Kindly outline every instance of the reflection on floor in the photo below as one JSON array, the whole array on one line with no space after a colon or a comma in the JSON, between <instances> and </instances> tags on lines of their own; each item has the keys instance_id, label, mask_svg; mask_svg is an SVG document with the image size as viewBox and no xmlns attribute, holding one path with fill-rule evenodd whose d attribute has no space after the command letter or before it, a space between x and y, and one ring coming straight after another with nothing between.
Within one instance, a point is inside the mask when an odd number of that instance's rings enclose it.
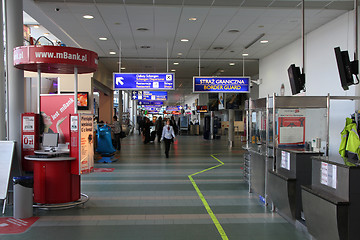
<instances>
[{"instance_id":1,"label":"reflection on floor","mask_svg":"<svg viewBox=\"0 0 360 240\"><path fill-rule=\"evenodd\" d=\"M116 154L117 161L110 164L95 164L96 168L112 169L97 172L82 176L82 192L90 196L89 202L82 208L55 211L35 210L34 214L41 217L28 231L22 234L0 235L0 239L5 240L46 239L57 240L84 239L88 240L97 239L151 240L218 239L225 239L220 233L208 213L189 179L187 176L220 164L210 155L214 154L224 165L193 176L195 182L225 233L228 239L263 240L293 240L308 239L305 235L275 213L271 212L262 205L257 196L248 193L248 186L243 180L243 152L240 145L240 140L232 149L228 149L226 139L208 141L199 136L179 136L170 149L170 158L165 158L164 146L156 142L144 145L139 136L135 135L122 139L122 150ZM11 215L11 206L7 211L7 215Z\"/></svg>"}]
</instances>

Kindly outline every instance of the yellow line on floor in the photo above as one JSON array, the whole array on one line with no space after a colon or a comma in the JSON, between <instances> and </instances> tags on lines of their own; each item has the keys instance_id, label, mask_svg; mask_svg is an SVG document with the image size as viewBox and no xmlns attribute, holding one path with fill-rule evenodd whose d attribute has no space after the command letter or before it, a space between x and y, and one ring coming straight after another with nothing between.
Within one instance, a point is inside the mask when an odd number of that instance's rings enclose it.
<instances>
[{"instance_id":1,"label":"yellow line on floor","mask_svg":"<svg viewBox=\"0 0 360 240\"><path fill-rule=\"evenodd\" d=\"M201 171L190 175L188 175L188 177L190 180L194 188L198 194L205 208L210 216L218 231L223 240L228 240L228 238L224 230L211 209L205 198L201 192L197 185L192 177L193 176L210 170L221 166L225 164L213 155L210 156L217 160L220 164L215 166Z\"/></svg>"}]
</instances>

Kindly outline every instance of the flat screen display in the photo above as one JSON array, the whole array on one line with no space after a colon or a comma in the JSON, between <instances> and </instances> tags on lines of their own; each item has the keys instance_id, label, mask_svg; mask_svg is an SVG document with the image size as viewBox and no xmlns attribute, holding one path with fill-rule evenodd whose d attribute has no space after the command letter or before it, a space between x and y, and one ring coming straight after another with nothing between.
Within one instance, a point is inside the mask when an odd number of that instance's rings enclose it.
<instances>
[{"instance_id":1,"label":"flat screen display","mask_svg":"<svg viewBox=\"0 0 360 240\"><path fill-rule=\"evenodd\" d=\"M44 133L43 136L43 142L42 140L43 147L52 147L50 148L56 147L58 146L58 142L59 134L57 133Z\"/></svg>"}]
</instances>

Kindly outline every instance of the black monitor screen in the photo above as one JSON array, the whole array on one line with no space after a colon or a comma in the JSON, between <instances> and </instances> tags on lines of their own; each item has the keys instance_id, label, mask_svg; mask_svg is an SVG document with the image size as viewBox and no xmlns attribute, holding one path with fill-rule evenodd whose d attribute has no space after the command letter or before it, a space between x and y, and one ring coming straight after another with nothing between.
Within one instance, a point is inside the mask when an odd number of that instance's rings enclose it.
<instances>
[{"instance_id":1,"label":"black monitor screen","mask_svg":"<svg viewBox=\"0 0 360 240\"><path fill-rule=\"evenodd\" d=\"M341 51L339 47L334 48L337 63L339 74L341 85L344 90L348 90L350 85L354 85L353 74L357 74L358 70L357 69L357 61L350 62L348 51Z\"/></svg>"},{"instance_id":2,"label":"black monitor screen","mask_svg":"<svg viewBox=\"0 0 360 240\"><path fill-rule=\"evenodd\" d=\"M292 94L293 95L300 93L301 90L304 90L305 86L305 75L300 73L300 68L295 66L295 64L291 64L289 68L288 69L288 74L291 88Z\"/></svg>"}]
</instances>

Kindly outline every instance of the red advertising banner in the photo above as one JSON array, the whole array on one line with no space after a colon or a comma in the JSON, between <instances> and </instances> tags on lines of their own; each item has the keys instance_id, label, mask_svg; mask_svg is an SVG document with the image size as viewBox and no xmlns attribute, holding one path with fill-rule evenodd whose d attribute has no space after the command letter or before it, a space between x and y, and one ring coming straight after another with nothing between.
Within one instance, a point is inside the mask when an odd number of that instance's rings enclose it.
<instances>
[{"instance_id":1,"label":"red advertising banner","mask_svg":"<svg viewBox=\"0 0 360 240\"><path fill-rule=\"evenodd\" d=\"M40 68L41 72L46 73L53 73L70 74L74 73L74 67L78 67L78 74L95 72L97 70L98 62L98 57L97 53L89 50L77 48L70 47L56 46L33 46L23 46L14 48L14 67L21 69L36 72Z\"/></svg>"},{"instance_id":2,"label":"red advertising banner","mask_svg":"<svg viewBox=\"0 0 360 240\"><path fill-rule=\"evenodd\" d=\"M70 143L70 131L69 126L70 122L69 115L74 113L74 95L63 94L59 95L41 95L41 115L43 116L44 124L44 132L55 133L59 133L59 143Z\"/></svg>"}]
</instances>

